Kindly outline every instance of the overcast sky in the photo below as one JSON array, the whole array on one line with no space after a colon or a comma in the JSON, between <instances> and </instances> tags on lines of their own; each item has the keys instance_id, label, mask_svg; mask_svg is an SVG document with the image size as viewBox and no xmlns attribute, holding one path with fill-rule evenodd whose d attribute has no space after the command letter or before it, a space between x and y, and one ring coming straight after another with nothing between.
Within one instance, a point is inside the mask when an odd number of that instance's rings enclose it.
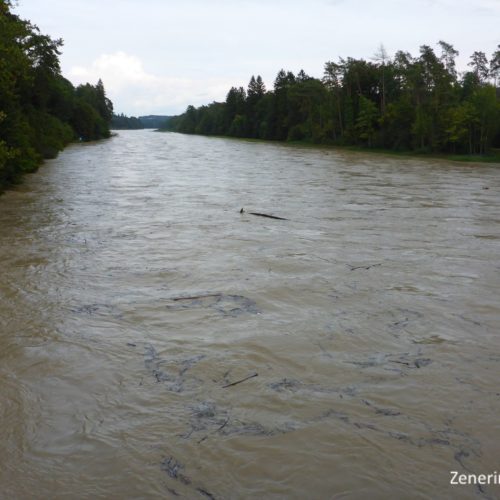
<instances>
[{"instance_id":1,"label":"overcast sky","mask_svg":"<svg viewBox=\"0 0 500 500\"><path fill-rule=\"evenodd\" d=\"M94 84L101 77L117 112L133 115L158 114L177 114L183 112L188 104L198 105L224 100L230 86L247 86L250 76L260 74L270 89L278 71L282 68L296 72L302 68L311 76L322 77L324 62L347 56L370 59L382 42L390 56L400 49L417 55L420 44L432 45L438 52L437 41L443 40L453 45L460 53L458 69L465 69L469 56L476 50L484 51L489 58L500 42L500 0L178 0L20 0L15 12L39 26L42 32L55 38L62 37L65 42L61 59L63 75L75 84L89 81Z\"/></svg>"}]
</instances>

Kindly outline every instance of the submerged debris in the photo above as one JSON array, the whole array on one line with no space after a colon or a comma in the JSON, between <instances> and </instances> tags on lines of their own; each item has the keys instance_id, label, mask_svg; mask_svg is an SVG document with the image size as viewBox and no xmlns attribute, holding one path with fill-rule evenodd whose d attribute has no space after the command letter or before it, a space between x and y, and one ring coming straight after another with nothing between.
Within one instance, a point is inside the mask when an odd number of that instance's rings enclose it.
<instances>
[{"instance_id":1,"label":"submerged debris","mask_svg":"<svg viewBox=\"0 0 500 500\"><path fill-rule=\"evenodd\" d=\"M428 358L419 358L414 361L414 365L418 368L424 367L432 363L432 360Z\"/></svg>"},{"instance_id":2,"label":"submerged debris","mask_svg":"<svg viewBox=\"0 0 500 500\"><path fill-rule=\"evenodd\" d=\"M190 485L191 481L188 477L181 473L180 471L184 469L184 465L178 462L174 457L170 456L163 459L161 463L161 469L166 472L171 478L179 480L186 485Z\"/></svg>"},{"instance_id":3,"label":"submerged debris","mask_svg":"<svg viewBox=\"0 0 500 500\"><path fill-rule=\"evenodd\" d=\"M212 500L216 500L216 497L206 490L202 488L197 488L197 491L204 496Z\"/></svg>"},{"instance_id":4,"label":"submerged debris","mask_svg":"<svg viewBox=\"0 0 500 500\"><path fill-rule=\"evenodd\" d=\"M344 361L347 363L352 364L364 369L367 368L380 368L384 370L396 371L403 375L404 374L403 370L408 370L425 367L429 365L433 362L432 359L428 358L418 357L422 353L418 352L413 354L408 352L404 353L394 354L380 354L372 356L365 360ZM391 364L401 365L401 368L390 368Z\"/></svg>"},{"instance_id":5,"label":"submerged debris","mask_svg":"<svg viewBox=\"0 0 500 500\"><path fill-rule=\"evenodd\" d=\"M193 480L182 472L186 468L183 464L179 462L172 456L168 456L161 461L160 468L167 473L169 477L180 482L184 485L195 489L195 491L204 496L212 500L216 500L216 497L205 488L199 485L193 484ZM176 491L169 488L169 491L176 496L180 496Z\"/></svg>"},{"instance_id":6,"label":"submerged debris","mask_svg":"<svg viewBox=\"0 0 500 500\"><path fill-rule=\"evenodd\" d=\"M93 315L98 314L111 314L116 313L115 309L112 305L100 303L93 303L91 304L85 304L71 309L72 313Z\"/></svg>"},{"instance_id":7,"label":"submerged debris","mask_svg":"<svg viewBox=\"0 0 500 500\"><path fill-rule=\"evenodd\" d=\"M214 403L205 401L192 408L192 415L198 419L216 417L216 407Z\"/></svg>"},{"instance_id":8,"label":"submerged debris","mask_svg":"<svg viewBox=\"0 0 500 500\"><path fill-rule=\"evenodd\" d=\"M171 300L176 301L190 300L190 301L203 299L212 297L216 297L218 298L222 297L222 294L218 293L213 293L215 294L209 294L192 296L182 297L176 297L171 299Z\"/></svg>"},{"instance_id":9,"label":"submerged debris","mask_svg":"<svg viewBox=\"0 0 500 500\"><path fill-rule=\"evenodd\" d=\"M235 317L245 313L250 314L256 314L260 313L255 301L244 296L240 295L217 293L206 293L204 294L176 297L169 299L176 304L166 306L170 309L186 309L207 308L212 309L224 316L228 316Z\"/></svg>"},{"instance_id":10,"label":"submerged debris","mask_svg":"<svg viewBox=\"0 0 500 500\"><path fill-rule=\"evenodd\" d=\"M230 417L227 417L227 418L218 428L211 432L214 434L221 431L229 423ZM209 435L207 433L204 437L199 440L198 439L198 444L199 444L208 438Z\"/></svg>"},{"instance_id":11,"label":"submerged debris","mask_svg":"<svg viewBox=\"0 0 500 500\"><path fill-rule=\"evenodd\" d=\"M167 389L173 392L183 392L184 386L187 381L185 374L189 370L198 362L205 358L204 354L196 355L191 357L178 360L174 359L168 360L160 358L155 348L150 344L144 345L144 363L147 370L150 371L158 383L168 382Z\"/></svg>"},{"instance_id":12,"label":"submerged debris","mask_svg":"<svg viewBox=\"0 0 500 500\"><path fill-rule=\"evenodd\" d=\"M383 264L381 263L377 263L375 264L364 266L353 266L349 264L346 265L350 268L351 272L352 271L360 269L368 270L374 267L380 266Z\"/></svg>"},{"instance_id":13,"label":"submerged debris","mask_svg":"<svg viewBox=\"0 0 500 500\"><path fill-rule=\"evenodd\" d=\"M378 407L367 400L363 399L362 402L366 405L370 407L374 408L376 414L386 416L400 416L401 412L397 410L389 408Z\"/></svg>"},{"instance_id":14,"label":"submerged debris","mask_svg":"<svg viewBox=\"0 0 500 500\"><path fill-rule=\"evenodd\" d=\"M228 424L230 417L225 409L220 409L216 404L211 401L203 401L195 405L186 407L190 410L191 417L189 422L190 428L188 431L180 435L183 439L188 439L195 433L204 432L205 435L197 441L200 443L209 437L210 434L214 434L220 431Z\"/></svg>"},{"instance_id":15,"label":"submerged debris","mask_svg":"<svg viewBox=\"0 0 500 500\"><path fill-rule=\"evenodd\" d=\"M303 384L299 381L294 379L289 379L285 378L278 382L268 383L268 387L278 392L283 392L288 390L294 392L298 390Z\"/></svg>"},{"instance_id":16,"label":"submerged debris","mask_svg":"<svg viewBox=\"0 0 500 500\"><path fill-rule=\"evenodd\" d=\"M185 402L186 428L178 437L191 441L192 445L209 448L214 440L237 436L270 438L334 420L354 433L371 433L418 448L427 447L446 447L456 462L466 470L470 459L481 454L480 443L468 434L452 427L450 421L443 427L423 420L395 404L380 404L374 400L364 399L360 388L355 386L344 387L327 385L289 377L263 381L266 389L275 391L277 399L293 396L299 398L303 395L309 400L320 393L322 402L332 402L323 411L301 418L298 414L287 420L281 418L266 420L257 419L246 420L238 409L228 405L227 398ZM144 344L144 364L158 382L162 382L167 389L181 391L188 380L186 373L206 355L200 354L188 357L170 356L163 358L151 344ZM425 356L428 350L420 348L405 352L377 352L347 361L361 369L378 369L396 371L399 375L406 376L431 364L433 360ZM186 467L172 456L168 455L162 459L161 468L181 488L187 488L192 497L201 496L211 499L216 498L205 486L185 471ZM221 396L220 388L230 388L260 375L255 371L240 379L229 378L230 369L220 378L211 380L216 393ZM208 301L215 305L222 295L213 293L179 298L176 302L183 304L195 301ZM396 322L397 326L405 324L413 317L407 310ZM365 411L352 411L355 404L367 407ZM197 389L204 390L208 387L197 385ZM248 389L253 390L256 386L252 384ZM258 390L264 387L259 383Z\"/></svg>"}]
</instances>

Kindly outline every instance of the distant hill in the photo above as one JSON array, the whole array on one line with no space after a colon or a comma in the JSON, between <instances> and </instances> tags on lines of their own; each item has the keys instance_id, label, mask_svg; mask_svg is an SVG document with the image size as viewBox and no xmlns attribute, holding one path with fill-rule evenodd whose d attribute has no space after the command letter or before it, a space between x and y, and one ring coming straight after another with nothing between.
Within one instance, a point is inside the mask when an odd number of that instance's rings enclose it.
<instances>
[{"instance_id":1,"label":"distant hill","mask_svg":"<svg viewBox=\"0 0 500 500\"><path fill-rule=\"evenodd\" d=\"M111 122L111 129L118 130L151 129L164 128L168 121L173 117L164 115L151 115L136 117L132 116L130 117L123 114L113 115Z\"/></svg>"}]
</instances>

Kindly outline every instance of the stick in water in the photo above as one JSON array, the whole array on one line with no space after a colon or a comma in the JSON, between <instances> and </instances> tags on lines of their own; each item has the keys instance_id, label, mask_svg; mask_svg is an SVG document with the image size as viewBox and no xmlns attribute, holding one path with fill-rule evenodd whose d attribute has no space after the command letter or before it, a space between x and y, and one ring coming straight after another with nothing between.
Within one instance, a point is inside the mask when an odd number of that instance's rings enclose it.
<instances>
[{"instance_id":1,"label":"stick in water","mask_svg":"<svg viewBox=\"0 0 500 500\"><path fill-rule=\"evenodd\" d=\"M224 388L231 387L246 381L250 379L258 376L258 373L256 372L242 379L232 383L222 386Z\"/></svg>"},{"instance_id":2,"label":"stick in water","mask_svg":"<svg viewBox=\"0 0 500 500\"><path fill-rule=\"evenodd\" d=\"M289 219L277 216L266 214L262 213L248 212L250 214L256 216L264 217L273 219L282 220L289 220ZM245 213L244 209L242 208L240 211L240 213Z\"/></svg>"}]
</instances>

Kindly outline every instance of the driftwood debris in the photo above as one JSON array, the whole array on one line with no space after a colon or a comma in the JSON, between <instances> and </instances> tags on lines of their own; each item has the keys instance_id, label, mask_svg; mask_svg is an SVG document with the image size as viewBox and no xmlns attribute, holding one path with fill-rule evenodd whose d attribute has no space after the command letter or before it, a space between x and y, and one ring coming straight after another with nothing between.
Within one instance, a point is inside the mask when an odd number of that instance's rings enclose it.
<instances>
[{"instance_id":1,"label":"driftwood debris","mask_svg":"<svg viewBox=\"0 0 500 500\"><path fill-rule=\"evenodd\" d=\"M197 488L196 490L202 495L210 499L211 500L216 500L216 497L206 490L202 488Z\"/></svg>"},{"instance_id":2,"label":"driftwood debris","mask_svg":"<svg viewBox=\"0 0 500 500\"><path fill-rule=\"evenodd\" d=\"M223 386L222 387L222 388L226 388L237 385L250 379L258 376L258 373L256 372L240 380L236 381L232 383L227 384Z\"/></svg>"},{"instance_id":3,"label":"driftwood debris","mask_svg":"<svg viewBox=\"0 0 500 500\"><path fill-rule=\"evenodd\" d=\"M349 264L346 265L351 269L349 270L353 271L359 269L369 270L370 269L374 267L380 266L383 264L381 263L376 263L378 264L374 264L366 266L353 266Z\"/></svg>"},{"instance_id":4,"label":"driftwood debris","mask_svg":"<svg viewBox=\"0 0 500 500\"><path fill-rule=\"evenodd\" d=\"M230 417L227 417L227 418L221 426L211 433L214 434L222 430L228 423L230 419ZM204 437L197 441L198 445L199 444L206 440L209 436L209 434L206 434Z\"/></svg>"},{"instance_id":5,"label":"driftwood debris","mask_svg":"<svg viewBox=\"0 0 500 500\"><path fill-rule=\"evenodd\" d=\"M195 294L187 296L170 297L171 304L167 304L166 308L176 310L193 309L201 309L199 308L211 309L224 316L228 316L235 317L244 314L257 314L260 312L255 301L245 296L232 294L226 294L218 292L207 292L205 293Z\"/></svg>"},{"instance_id":6,"label":"driftwood debris","mask_svg":"<svg viewBox=\"0 0 500 500\"><path fill-rule=\"evenodd\" d=\"M215 297L219 298L222 297L222 293L216 293L212 294L208 294L192 296L180 297L175 297L170 300L174 301L193 300L197 300L206 298Z\"/></svg>"},{"instance_id":7,"label":"driftwood debris","mask_svg":"<svg viewBox=\"0 0 500 500\"><path fill-rule=\"evenodd\" d=\"M240 211L240 214L245 213L251 214L251 215L263 217L280 220L289 220L289 219L277 216L262 213L252 212L244 212L246 211L242 208Z\"/></svg>"}]
</instances>

